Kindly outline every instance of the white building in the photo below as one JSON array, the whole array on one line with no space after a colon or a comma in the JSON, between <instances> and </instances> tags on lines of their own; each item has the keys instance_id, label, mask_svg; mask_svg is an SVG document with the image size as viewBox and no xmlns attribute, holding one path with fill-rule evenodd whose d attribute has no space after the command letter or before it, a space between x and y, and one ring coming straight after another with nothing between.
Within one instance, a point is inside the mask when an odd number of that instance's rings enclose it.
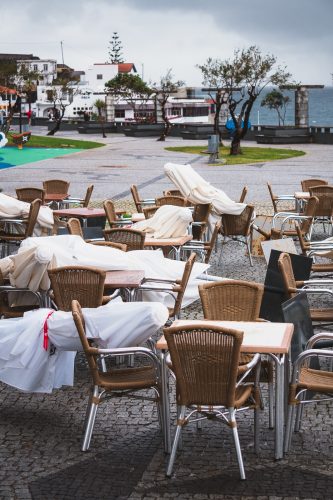
<instances>
[{"instance_id":1,"label":"white building","mask_svg":"<svg viewBox=\"0 0 333 500\"><path fill-rule=\"evenodd\" d=\"M53 81L57 76L57 64L56 60L50 59L35 59L29 60L23 59L25 60L17 60L18 69L25 67L28 71L33 72L38 72L40 76L38 79L39 84L47 85L51 85Z\"/></svg>"}]
</instances>

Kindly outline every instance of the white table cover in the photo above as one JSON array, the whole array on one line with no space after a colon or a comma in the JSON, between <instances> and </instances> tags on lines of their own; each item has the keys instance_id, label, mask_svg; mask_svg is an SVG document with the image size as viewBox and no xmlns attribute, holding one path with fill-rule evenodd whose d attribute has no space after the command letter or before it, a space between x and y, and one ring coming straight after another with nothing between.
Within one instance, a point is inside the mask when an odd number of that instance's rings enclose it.
<instances>
[{"instance_id":1,"label":"white table cover","mask_svg":"<svg viewBox=\"0 0 333 500\"><path fill-rule=\"evenodd\" d=\"M0 192L0 223L2 218L16 218L27 217L29 213L30 208L30 204L4 194ZM35 229L36 236L41 233L41 228L46 228L44 229L50 230L53 228L54 220L52 211L49 207L41 206L39 212Z\"/></svg>"},{"instance_id":2,"label":"white table cover","mask_svg":"<svg viewBox=\"0 0 333 500\"><path fill-rule=\"evenodd\" d=\"M151 218L138 222L131 227L146 232L151 237L159 239L160 238L174 238L184 236L188 233L188 226L193 221L192 214L189 208L169 205L164 205L159 208Z\"/></svg>"},{"instance_id":3,"label":"white table cover","mask_svg":"<svg viewBox=\"0 0 333 500\"><path fill-rule=\"evenodd\" d=\"M43 346L43 326L50 309L40 309L25 314L23 318L0 320L0 381L24 391L49 393L63 385L73 385L74 367L74 359L77 350L83 350L72 316L72 312L54 311L47 321L49 341L49 347L46 351ZM97 339L98 346L111 348L136 346L140 345L164 325L168 317L168 310L161 303L123 303L116 300L95 309L82 309L86 326L87 337ZM54 354L49 351L52 343L56 348Z\"/></svg>"}]
</instances>

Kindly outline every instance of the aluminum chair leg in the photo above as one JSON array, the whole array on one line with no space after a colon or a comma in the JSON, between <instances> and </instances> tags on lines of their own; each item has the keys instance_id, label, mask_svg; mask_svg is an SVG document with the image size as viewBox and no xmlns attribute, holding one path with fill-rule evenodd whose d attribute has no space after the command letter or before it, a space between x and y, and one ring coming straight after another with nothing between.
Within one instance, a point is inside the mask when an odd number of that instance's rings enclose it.
<instances>
[{"instance_id":1,"label":"aluminum chair leg","mask_svg":"<svg viewBox=\"0 0 333 500\"><path fill-rule=\"evenodd\" d=\"M239 468L240 474L241 479L244 480L246 479L241 450L240 445L238 434L237 425L235 415L235 410L234 408L230 408L228 409L229 413L229 420L231 424L236 451Z\"/></svg>"},{"instance_id":2,"label":"aluminum chair leg","mask_svg":"<svg viewBox=\"0 0 333 500\"><path fill-rule=\"evenodd\" d=\"M181 452L183 449L183 443L182 434L180 433L178 444L178 448ZM181 408L178 404L177 406L177 423L180 418L181 418L180 416L181 410Z\"/></svg>"},{"instance_id":3,"label":"aluminum chair leg","mask_svg":"<svg viewBox=\"0 0 333 500\"><path fill-rule=\"evenodd\" d=\"M286 454L289 450L291 445L292 433L292 429L295 411L295 405L289 405L288 408L287 420L286 424L284 440L284 451Z\"/></svg>"},{"instance_id":4,"label":"aluminum chair leg","mask_svg":"<svg viewBox=\"0 0 333 500\"><path fill-rule=\"evenodd\" d=\"M268 385L269 409L269 429L273 429L274 427L274 384L271 382L269 382Z\"/></svg>"},{"instance_id":5,"label":"aluminum chair leg","mask_svg":"<svg viewBox=\"0 0 333 500\"><path fill-rule=\"evenodd\" d=\"M300 404L297 407L296 413L295 428L295 432L299 432L301 428L301 424L303 412L304 405ZM305 392L300 395L300 400L304 399L306 392Z\"/></svg>"},{"instance_id":6,"label":"aluminum chair leg","mask_svg":"<svg viewBox=\"0 0 333 500\"><path fill-rule=\"evenodd\" d=\"M250 241L248 236L246 239L246 244L249 258L250 262L250 266L253 267L253 263L251 251L251 246Z\"/></svg>"},{"instance_id":7,"label":"aluminum chair leg","mask_svg":"<svg viewBox=\"0 0 333 500\"><path fill-rule=\"evenodd\" d=\"M99 400L99 391L98 386L94 386L93 392L91 396L90 403L90 407L88 406L89 410L88 410L86 422L84 435L81 449L86 452L89 448L91 440L94 425L98 406L97 400Z\"/></svg>"},{"instance_id":8,"label":"aluminum chair leg","mask_svg":"<svg viewBox=\"0 0 333 500\"><path fill-rule=\"evenodd\" d=\"M171 477L174 463L177 450L178 444L181 434L182 429L182 425L178 424L177 425L177 426L171 453L168 464L166 474L167 477ZM181 406L180 414L179 418L184 420L186 408L185 406Z\"/></svg>"}]
</instances>

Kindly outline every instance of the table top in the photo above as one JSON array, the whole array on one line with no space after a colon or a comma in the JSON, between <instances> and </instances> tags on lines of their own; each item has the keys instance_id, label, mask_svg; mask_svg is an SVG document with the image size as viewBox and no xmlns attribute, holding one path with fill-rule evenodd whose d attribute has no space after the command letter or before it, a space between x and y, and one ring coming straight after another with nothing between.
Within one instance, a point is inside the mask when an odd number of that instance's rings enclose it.
<instances>
[{"instance_id":1,"label":"table top","mask_svg":"<svg viewBox=\"0 0 333 500\"><path fill-rule=\"evenodd\" d=\"M143 270L119 270L115 271L106 271L105 285L104 283L105 288L138 288L141 284L144 278L145 274Z\"/></svg>"},{"instance_id":2,"label":"table top","mask_svg":"<svg viewBox=\"0 0 333 500\"><path fill-rule=\"evenodd\" d=\"M104 209L98 208L93 208L80 207L76 208L62 209L57 210L53 210L54 215L62 217L72 217L83 218L102 217L106 217L106 215Z\"/></svg>"},{"instance_id":3,"label":"table top","mask_svg":"<svg viewBox=\"0 0 333 500\"><path fill-rule=\"evenodd\" d=\"M63 201L70 196L69 195L69 194L50 193L47 193L44 198L45 200L45 202L56 201Z\"/></svg>"},{"instance_id":4,"label":"table top","mask_svg":"<svg viewBox=\"0 0 333 500\"><path fill-rule=\"evenodd\" d=\"M218 326L239 330L244 332L243 341L241 351L245 353L260 353L287 354L289 350L294 329L294 325L290 323L256 322L224 321L192 320L177 320L172 323L172 326L193 326L205 324L209 325ZM156 345L157 349L163 350L167 350L167 344L163 335L158 341Z\"/></svg>"},{"instance_id":5,"label":"table top","mask_svg":"<svg viewBox=\"0 0 333 500\"><path fill-rule=\"evenodd\" d=\"M149 237L146 236L144 246L161 247L177 246L181 246L185 244L193 238L192 235L186 235L181 237L173 238L160 238L160 239Z\"/></svg>"},{"instance_id":6,"label":"table top","mask_svg":"<svg viewBox=\"0 0 333 500\"><path fill-rule=\"evenodd\" d=\"M310 193L308 192L298 191L294 193L295 198L298 199L309 199L310 197Z\"/></svg>"}]
</instances>

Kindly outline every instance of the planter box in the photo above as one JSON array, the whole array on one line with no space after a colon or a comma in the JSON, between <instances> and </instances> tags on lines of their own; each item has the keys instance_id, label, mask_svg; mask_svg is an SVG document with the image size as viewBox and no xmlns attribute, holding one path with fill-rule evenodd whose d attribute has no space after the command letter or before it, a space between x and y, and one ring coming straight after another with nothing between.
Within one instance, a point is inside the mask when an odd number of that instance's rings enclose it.
<instances>
[{"instance_id":1,"label":"planter box","mask_svg":"<svg viewBox=\"0 0 333 500\"><path fill-rule=\"evenodd\" d=\"M255 135L257 143L266 144L295 144L308 143L313 142L313 135L310 133L308 128L294 127L276 127L262 126L260 132L261 133Z\"/></svg>"},{"instance_id":2,"label":"planter box","mask_svg":"<svg viewBox=\"0 0 333 500\"><path fill-rule=\"evenodd\" d=\"M80 134L102 134L102 127L100 123L94 122L85 122L77 126L77 129ZM103 128L105 133L110 133L115 132L117 131L116 126L114 123L105 123Z\"/></svg>"},{"instance_id":3,"label":"planter box","mask_svg":"<svg viewBox=\"0 0 333 500\"><path fill-rule=\"evenodd\" d=\"M137 124L125 125L122 127L122 131L126 136L137 137L149 137L153 136L157 137L161 135L164 129L164 124L156 123L158 124Z\"/></svg>"}]
</instances>

